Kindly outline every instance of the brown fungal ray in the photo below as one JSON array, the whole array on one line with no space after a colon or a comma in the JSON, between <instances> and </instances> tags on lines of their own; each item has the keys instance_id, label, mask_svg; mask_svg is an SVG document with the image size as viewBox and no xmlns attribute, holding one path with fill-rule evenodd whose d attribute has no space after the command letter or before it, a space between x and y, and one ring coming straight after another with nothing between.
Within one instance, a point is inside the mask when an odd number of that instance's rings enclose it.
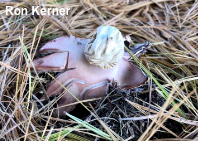
<instances>
[{"instance_id":1,"label":"brown fungal ray","mask_svg":"<svg viewBox=\"0 0 198 141\"><path fill-rule=\"evenodd\" d=\"M145 42L141 44L137 44L132 47L131 47L129 42L127 41L128 40L124 41L125 46L129 49L130 49L131 52L138 57L143 54L146 53L147 49L151 47L151 43L149 41L145 41ZM131 58L130 54L129 54L125 49L123 58L127 59L127 60Z\"/></svg>"},{"instance_id":2,"label":"brown fungal ray","mask_svg":"<svg viewBox=\"0 0 198 141\"><path fill-rule=\"evenodd\" d=\"M34 60L33 63L36 69L36 70L41 71L61 71L65 69L66 67L68 56L68 52L64 52L60 53L56 53L46 56L45 57ZM33 68L32 63L30 67Z\"/></svg>"},{"instance_id":3,"label":"brown fungal ray","mask_svg":"<svg viewBox=\"0 0 198 141\"><path fill-rule=\"evenodd\" d=\"M67 71L59 75L56 79L58 81L62 84L67 88L69 88L69 91L76 96L79 100L86 99L95 98L103 96L106 94L107 80L113 80L117 82L118 86L128 89L143 84L147 81L147 77L143 74L141 70L123 58L119 62L116 66L110 69L102 69L94 65L89 64L84 55L84 48L88 40L89 39L75 38L74 36L68 37L63 37L57 38L55 42L50 42L43 46L40 50L40 52L63 52L68 51L69 53L68 64L68 68L77 68L72 70ZM76 101L67 91L58 102L59 110L59 115L63 115L63 111L68 112L72 110L75 105L64 107L60 107L62 106L70 104ZM64 90L57 81L52 81L47 90L48 96L52 96L62 92ZM53 68L53 63L51 66L50 62L48 68L46 68L40 64L39 67L43 67L43 70L50 70L50 68ZM36 63L37 60L33 62L36 69L38 68ZM58 53L52 58L58 57ZM46 57L43 57L42 60L45 61Z\"/></svg>"}]
</instances>

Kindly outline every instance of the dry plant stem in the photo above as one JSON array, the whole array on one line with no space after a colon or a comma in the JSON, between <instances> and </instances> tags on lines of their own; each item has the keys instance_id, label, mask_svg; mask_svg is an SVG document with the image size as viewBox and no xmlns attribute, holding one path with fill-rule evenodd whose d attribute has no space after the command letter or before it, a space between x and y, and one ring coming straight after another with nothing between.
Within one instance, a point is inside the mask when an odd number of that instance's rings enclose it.
<instances>
[{"instance_id":1,"label":"dry plant stem","mask_svg":"<svg viewBox=\"0 0 198 141\"><path fill-rule=\"evenodd\" d=\"M142 133L138 127L134 122L130 120L129 122L131 122L136 128L140 133ZM129 118L120 108L116 105L121 112L125 115L125 117Z\"/></svg>"},{"instance_id":2,"label":"dry plant stem","mask_svg":"<svg viewBox=\"0 0 198 141\"><path fill-rule=\"evenodd\" d=\"M18 101L18 94L17 94L19 86L19 73L18 73L17 74L17 80L16 84L15 97L15 103L19 102ZM21 67L22 55L22 45L21 43L21 48L20 52L19 61L18 72L19 72ZM17 118L19 119L20 118L20 114L17 112L15 113ZM23 27L22 38L23 40L24 34L24 29Z\"/></svg>"},{"instance_id":3,"label":"dry plant stem","mask_svg":"<svg viewBox=\"0 0 198 141\"><path fill-rule=\"evenodd\" d=\"M176 117L175 117L177 114L177 113L172 114L174 115L174 117L170 116L172 117L169 117L170 119L180 122L187 124L198 126L198 123L197 122L192 120L188 120L178 116ZM130 102L133 106L138 108L139 107L143 109L144 110L149 111L149 109L146 107L142 106L139 104L132 102ZM132 118L132 119L129 117L127 118L121 118L121 120L132 120L136 120L136 118ZM157 115L158 111L157 109L157 111L155 110L150 110L151 114L152 113L156 113ZM152 116L155 117L156 117L156 115ZM142 117L138 117L137 119L140 118ZM144 101L143 101L143 102L147 103ZM168 112L167 110L166 113ZM144 118L143 116L142 118Z\"/></svg>"},{"instance_id":4,"label":"dry plant stem","mask_svg":"<svg viewBox=\"0 0 198 141\"><path fill-rule=\"evenodd\" d=\"M159 114L163 112L163 108L164 110L166 105L167 106L170 101L171 98L173 93L172 92L166 102L162 108L161 112L159 113L158 114L156 118L154 120L155 122L156 120L159 125L155 125L152 130L149 131L147 135L144 134L141 136L140 141L142 137L143 139L148 140L151 138L151 137L155 132L159 127L160 129L160 127L167 119L172 113L173 115L173 112L183 104L193 93L194 95L194 91L192 91L192 92L188 94L189 95L178 104L174 107L168 112L166 117L163 118L162 114ZM148 129L152 127L152 123L147 130L148 131L150 130Z\"/></svg>"},{"instance_id":5,"label":"dry plant stem","mask_svg":"<svg viewBox=\"0 0 198 141\"><path fill-rule=\"evenodd\" d=\"M143 140L141 139L145 140L149 140L151 138L148 138L151 134L154 129L152 129L152 127L156 122L157 124L157 120L158 122L162 116L162 114L168 105L170 100L171 100L172 96L175 91L175 89L172 89L172 90L167 100L166 101L166 102L163 106L160 111L157 115L155 119L154 117L154 119L150 125L147 129L142 135L139 139L139 141Z\"/></svg>"},{"instance_id":6,"label":"dry plant stem","mask_svg":"<svg viewBox=\"0 0 198 141\"><path fill-rule=\"evenodd\" d=\"M139 110L140 112L142 112L144 115L147 115L147 113L143 110L144 108L142 108L143 106L136 104L126 99L127 102L129 102L132 105ZM175 133L172 132L172 131L165 127L165 126L162 125L161 127L176 137L178 137ZM153 117L157 117L157 115ZM154 119L151 119L153 121ZM149 110L147 110L148 112ZM137 106L138 105L138 106ZM141 108L142 108L142 109ZM140 117L141 118L141 117Z\"/></svg>"},{"instance_id":7,"label":"dry plant stem","mask_svg":"<svg viewBox=\"0 0 198 141\"><path fill-rule=\"evenodd\" d=\"M112 134L112 130L109 130L111 129L104 124L106 123L102 123L104 122L100 120L97 114L93 108L94 107L90 104L91 107L93 111L96 116L98 121L104 128L114 141L116 141L117 140L115 136ZM121 136L120 138L118 134L117 137L119 137L121 140Z\"/></svg>"}]
</instances>

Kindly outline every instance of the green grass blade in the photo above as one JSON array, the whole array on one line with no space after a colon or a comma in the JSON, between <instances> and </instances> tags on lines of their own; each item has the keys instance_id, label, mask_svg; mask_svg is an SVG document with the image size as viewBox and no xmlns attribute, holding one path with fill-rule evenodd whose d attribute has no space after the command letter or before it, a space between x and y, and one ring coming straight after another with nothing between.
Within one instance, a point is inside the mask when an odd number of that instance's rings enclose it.
<instances>
[{"instance_id":1,"label":"green grass blade","mask_svg":"<svg viewBox=\"0 0 198 141\"><path fill-rule=\"evenodd\" d=\"M169 94L165 89L157 80L154 76L152 76L151 72L146 68L134 54L126 47L125 48L125 49L130 55L134 60L140 67L148 76L152 78L152 79L159 88L161 90L158 90L158 92L163 98L167 99L169 95ZM182 117L186 118L185 114L183 112L179 107L177 110ZM175 103L172 99L171 104L173 107L175 104Z\"/></svg>"},{"instance_id":2,"label":"green grass blade","mask_svg":"<svg viewBox=\"0 0 198 141\"><path fill-rule=\"evenodd\" d=\"M100 136L106 139L107 140L112 140L110 136L104 132L91 125L85 121L81 120L82 119L77 118L74 116L68 113L65 114L70 117L72 119L79 123L81 125L90 130L94 132Z\"/></svg>"}]
</instances>

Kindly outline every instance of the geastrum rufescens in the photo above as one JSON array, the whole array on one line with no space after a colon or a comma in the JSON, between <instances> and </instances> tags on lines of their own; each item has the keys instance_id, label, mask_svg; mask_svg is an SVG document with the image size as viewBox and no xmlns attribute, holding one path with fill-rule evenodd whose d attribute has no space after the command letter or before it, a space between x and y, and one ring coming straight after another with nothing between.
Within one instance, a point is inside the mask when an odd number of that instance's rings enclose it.
<instances>
[{"instance_id":1,"label":"geastrum rufescens","mask_svg":"<svg viewBox=\"0 0 198 141\"><path fill-rule=\"evenodd\" d=\"M39 71L66 71L60 74L56 79L57 81L52 81L47 90L47 95L52 96L60 93L64 90L62 86L57 82L58 81L80 100L95 98L105 96L108 84L108 83L113 81L117 82L118 87L129 89L143 84L147 81L147 78L140 69L128 61L129 55L128 53L124 51L124 39L121 33L117 28L110 26L102 26L97 29L97 35L95 39L91 39L77 38L73 36L70 37L66 36L60 37L44 45L39 51L41 53L54 53L49 55L42 58L37 59L33 61L34 67ZM76 105L60 107L66 105L76 102L75 98L67 92L65 92L58 102L58 107L58 112L60 116L64 115L63 111L70 112ZM138 54L145 48L149 46L149 44L142 44L142 46L137 46L132 50L134 54Z\"/></svg>"}]
</instances>

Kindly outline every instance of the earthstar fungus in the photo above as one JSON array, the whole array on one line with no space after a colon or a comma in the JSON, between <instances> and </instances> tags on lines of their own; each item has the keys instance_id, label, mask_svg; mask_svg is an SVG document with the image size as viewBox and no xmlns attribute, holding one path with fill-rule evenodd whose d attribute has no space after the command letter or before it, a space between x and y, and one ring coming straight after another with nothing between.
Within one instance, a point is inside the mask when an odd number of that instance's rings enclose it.
<instances>
[{"instance_id":1,"label":"earthstar fungus","mask_svg":"<svg viewBox=\"0 0 198 141\"><path fill-rule=\"evenodd\" d=\"M145 83L147 81L147 77L143 74L141 70L127 60L128 56L126 52L124 54L124 40L119 30L114 27L110 26L102 26L97 29L97 34L96 39L88 39L64 36L53 40L44 45L39 51L41 53L53 53L49 55L42 58L37 59L33 61L34 67L39 71L64 71L56 79L57 81L52 81L47 90L47 95L52 96L63 92L64 89L59 85L58 81L67 88L74 95L80 100L95 98L105 96L108 85L108 83L113 81L117 83L118 87L127 89L135 87ZM64 116L63 111L70 112L76 105L61 107L62 106L67 105L76 102L75 98L67 92L65 92L58 102L58 112L60 116Z\"/></svg>"}]
</instances>

